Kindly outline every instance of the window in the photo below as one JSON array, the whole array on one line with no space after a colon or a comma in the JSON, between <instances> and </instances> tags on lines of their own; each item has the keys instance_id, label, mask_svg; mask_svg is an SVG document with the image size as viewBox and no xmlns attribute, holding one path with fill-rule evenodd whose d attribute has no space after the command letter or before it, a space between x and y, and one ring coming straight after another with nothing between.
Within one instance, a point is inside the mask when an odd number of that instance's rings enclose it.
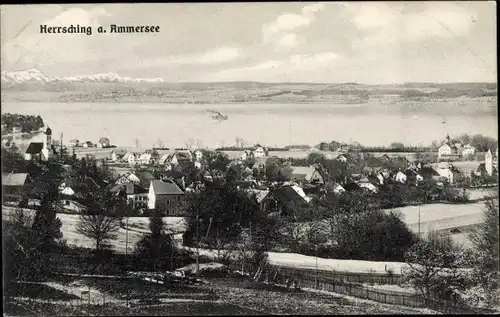
<instances>
[{"instance_id":1,"label":"window","mask_svg":"<svg viewBox=\"0 0 500 317\"><path fill-rule=\"evenodd\" d=\"M65 203L65 205L70 205L70 201L68 200L66 200Z\"/></svg>"}]
</instances>

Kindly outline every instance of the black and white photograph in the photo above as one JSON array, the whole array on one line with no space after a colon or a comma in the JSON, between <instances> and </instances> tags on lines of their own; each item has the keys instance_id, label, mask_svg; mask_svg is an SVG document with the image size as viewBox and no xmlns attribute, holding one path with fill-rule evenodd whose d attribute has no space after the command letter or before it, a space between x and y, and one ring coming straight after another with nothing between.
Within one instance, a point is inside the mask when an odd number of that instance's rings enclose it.
<instances>
[{"instance_id":1,"label":"black and white photograph","mask_svg":"<svg viewBox=\"0 0 500 317\"><path fill-rule=\"evenodd\" d=\"M68 4L1 4L0 9L3 316L118 316L301 315L500 314L499 208L496 1L416 1L338 2L292 1L284 2L116 3Z\"/></svg>"}]
</instances>

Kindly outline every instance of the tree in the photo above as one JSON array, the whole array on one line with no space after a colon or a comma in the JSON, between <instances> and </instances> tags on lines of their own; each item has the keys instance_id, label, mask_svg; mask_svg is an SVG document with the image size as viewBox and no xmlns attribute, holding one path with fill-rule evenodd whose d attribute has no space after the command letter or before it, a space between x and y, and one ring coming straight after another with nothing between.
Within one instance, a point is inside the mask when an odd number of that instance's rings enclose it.
<instances>
[{"instance_id":1,"label":"tree","mask_svg":"<svg viewBox=\"0 0 500 317\"><path fill-rule=\"evenodd\" d=\"M62 230L61 232L62 223L60 219L56 217L56 211L53 204L56 203L58 199L58 189L54 186L50 186L47 192L42 199L40 208L36 212L33 223L32 228L36 233L38 246L41 252L48 253L54 246L56 240L62 238Z\"/></svg>"},{"instance_id":2,"label":"tree","mask_svg":"<svg viewBox=\"0 0 500 317\"><path fill-rule=\"evenodd\" d=\"M498 196L486 199L484 214L484 222L478 225L476 229L472 231L469 235L470 240L473 246L473 251L475 262L474 276L478 286L482 289L485 296L485 302L491 306L498 304L500 296L499 291L500 282L499 241L499 225L500 221L499 214L499 203Z\"/></svg>"},{"instance_id":3,"label":"tree","mask_svg":"<svg viewBox=\"0 0 500 317\"><path fill-rule=\"evenodd\" d=\"M466 281L464 273L460 269L462 264L460 255L463 251L453 244L449 236L441 236L435 232L430 232L425 239L420 240L411 246L405 254L405 260L409 267L404 273L404 283L411 285L419 291L423 296L445 299L452 299L455 290L465 290L466 286Z\"/></svg>"},{"instance_id":4,"label":"tree","mask_svg":"<svg viewBox=\"0 0 500 317\"><path fill-rule=\"evenodd\" d=\"M152 215L149 219L149 228L151 233L144 236L136 243L136 253L141 259L145 259L148 266L156 271L158 270L173 269L175 258L178 253L170 235L166 234L164 231L164 223L162 218L162 214L158 211L154 210Z\"/></svg>"},{"instance_id":5,"label":"tree","mask_svg":"<svg viewBox=\"0 0 500 317\"><path fill-rule=\"evenodd\" d=\"M316 164L323 164L325 161L326 160L324 155L320 153L317 153L313 152L309 154L307 158L307 161L309 165Z\"/></svg>"},{"instance_id":6,"label":"tree","mask_svg":"<svg viewBox=\"0 0 500 317\"><path fill-rule=\"evenodd\" d=\"M283 166L283 165L280 159L272 157L273 158L268 158L266 161L266 166L265 171L267 179L271 181L275 181L282 182L291 179L292 171L293 170L289 167Z\"/></svg>"},{"instance_id":7,"label":"tree","mask_svg":"<svg viewBox=\"0 0 500 317\"><path fill-rule=\"evenodd\" d=\"M164 147L164 143L162 139L160 138L159 137L156 143L157 143L158 148L162 148Z\"/></svg>"},{"instance_id":8,"label":"tree","mask_svg":"<svg viewBox=\"0 0 500 317\"><path fill-rule=\"evenodd\" d=\"M4 264L4 286L10 281L15 280L34 279L47 270L46 262L47 258L37 247L37 240L35 232L32 228L33 217L19 209L14 211L12 215L2 221L2 232Z\"/></svg>"},{"instance_id":9,"label":"tree","mask_svg":"<svg viewBox=\"0 0 500 317\"><path fill-rule=\"evenodd\" d=\"M229 157L225 154L220 152L207 152L206 158L208 170L217 170L225 172L230 162L230 161Z\"/></svg>"},{"instance_id":10,"label":"tree","mask_svg":"<svg viewBox=\"0 0 500 317\"><path fill-rule=\"evenodd\" d=\"M95 242L95 248L98 252L107 247L106 243L110 240L116 238L116 232L119 230L120 224L119 218L106 215L106 211L99 202L93 201L88 207L87 211L80 216L76 228L77 232L84 235Z\"/></svg>"},{"instance_id":11,"label":"tree","mask_svg":"<svg viewBox=\"0 0 500 317\"><path fill-rule=\"evenodd\" d=\"M191 149L193 146L195 142L194 139L190 138L185 142L185 144L187 149L190 150L191 150Z\"/></svg>"},{"instance_id":12,"label":"tree","mask_svg":"<svg viewBox=\"0 0 500 317\"><path fill-rule=\"evenodd\" d=\"M390 147L393 149L398 150L402 150L406 147L405 146L403 143L399 142L395 142L391 143Z\"/></svg>"}]
</instances>

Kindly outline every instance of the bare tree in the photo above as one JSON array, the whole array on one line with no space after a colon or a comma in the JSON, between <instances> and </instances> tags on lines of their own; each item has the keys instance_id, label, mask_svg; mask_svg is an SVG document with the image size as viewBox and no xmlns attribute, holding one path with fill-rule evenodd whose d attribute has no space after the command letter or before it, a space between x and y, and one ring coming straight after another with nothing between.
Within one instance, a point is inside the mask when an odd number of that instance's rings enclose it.
<instances>
[{"instance_id":1,"label":"bare tree","mask_svg":"<svg viewBox=\"0 0 500 317\"><path fill-rule=\"evenodd\" d=\"M140 148L141 144L140 145L140 141L137 137L135 140L135 146L136 148Z\"/></svg>"},{"instance_id":2,"label":"bare tree","mask_svg":"<svg viewBox=\"0 0 500 317\"><path fill-rule=\"evenodd\" d=\"M106 242L115 238L116 237L116 233L120 227L120 223L118 218L108 216L104 214L102 209L94 207L93 208L89 208L89 212L81 215L78 222L76 227L76 231L95 241L95 246L97 251L101 250L103 246Z\"/></svg>"},{"instance_id":3,"label":"bare tree","mask_svg":"<svg viewBox=\"0 0 500 317\"><path fill-rule=\"evenodd\" d=\"M198 149L201 149L203 146L203 142L199 139L196 140L196 145Z\"/></svg>"},{"instance_id":4,"label":"bare tree","mask_svg":"<svg viewBox=\"0 0 500 317\"><path fill-rule=\"evenodd\" d=\"M243 139L240 139L240 146L242 147L244 147L249 143Z\"/></svg>"},{"instance_id":5,"label":"bare tree","mask_svg":"<svg viewBox=\"0 0 500 317\"><path fill-rule=\"evenodd\" d=\"M160 137L157 141L157 145L159 148L163 148L164 147L164 143L162 139Z\"/></svg>"},{"instance_id":6,"label":"bare tree","mask_svg":"<svg viewBox=\"0 0 500 317\"><path fill-rule=\"evenodd\" d=\"M187 149L191 149L194 144L194 140L191 138L189 138L185 143Z\"/></svg>"}]
</instances>

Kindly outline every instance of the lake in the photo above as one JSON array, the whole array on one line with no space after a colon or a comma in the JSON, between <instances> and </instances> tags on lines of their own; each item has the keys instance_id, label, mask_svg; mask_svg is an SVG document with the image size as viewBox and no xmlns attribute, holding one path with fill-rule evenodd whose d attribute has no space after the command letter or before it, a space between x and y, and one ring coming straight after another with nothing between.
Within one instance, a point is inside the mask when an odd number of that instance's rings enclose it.
<instances>
[{"instance_id":1,"label":"lake","mask_svg":"<svg viewBox=\"0 0 500 317\"><path fill-rule=\"evenodd\" d=\"M47 125L51 127L54 139L59 139L62 131L64 143L74 138L95 143L102 137L108 137L113 145L149 147L157 146L160 139L165 147L184 147L190 138L194 147L202 146L210 148L235 144L235 138L240 137L250 144L260 143L269 146L284 146L290 144L304 144L313 145L323 141L335 140L341 142L356 141L368 146L388 145L396 141L409 145L428 145L434 140L443 140L448 132L452 137L464 133L474 134L478 133L497 138L497 109L494 103L483 103L472 106L455 106L450 102L418 104L383 104L369 103L360 105L318 104L190 104L128 103L87 103L79 102L69 103L9 102L2 104L2 112L41 115ZM220 122L215 121L208 109L219 111L228 116L228 120Z\"/></svg>"}]
</instances>

